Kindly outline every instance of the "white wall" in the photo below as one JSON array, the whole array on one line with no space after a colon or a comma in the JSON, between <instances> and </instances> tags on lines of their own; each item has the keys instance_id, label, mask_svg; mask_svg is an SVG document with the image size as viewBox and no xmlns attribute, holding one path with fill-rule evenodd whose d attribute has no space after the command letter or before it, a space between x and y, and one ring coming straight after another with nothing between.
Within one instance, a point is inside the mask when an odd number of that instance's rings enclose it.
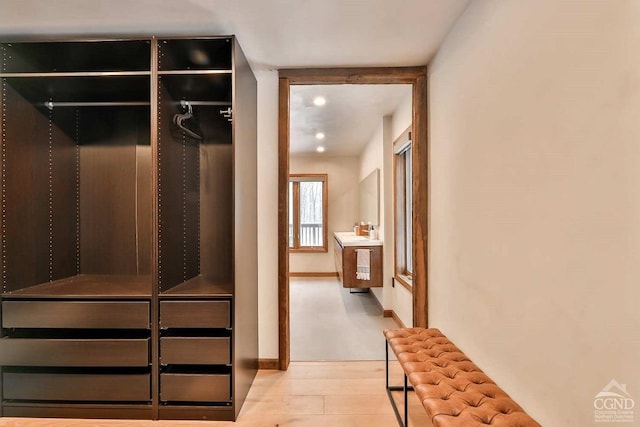
<instances>
[{"instance_id":1,"label":"white wall","mask_svg":"<svg viewBox=\"0 0 640 427\"><path fill-rule=\"evenodd\" d=\"M372 134L362 151L359 158L359 173L358 182L360 182L376 169L380 169L379 216L379 224L375 225L378 231L378 239L383 240L383 288L371 288L371 291L384 309L391 309L393 305L392 300L390 276L387 260L389 256L389 237L385 233L385 205L389 197L385 192L385 176L384 159L385 121L383 117L380 117L378 126L372 130Z\"/></svg>"},{"instance_id":2,"label":"white wall","mask_svg":"<svg viewBox=\"0 0 640 427\"><path fill-rule=\"evenodd\" d=\"M412 296L411 292L401 286L392 287L391 279L394 275L393 194L393 143L412 122L412 95L410 90L408 96L404 98L391 115L381 117L379 125L373 132L368 142L360 155L360 167L359 180L363 179L376 168L380 169L380 211L379 238L384 241L383 288L371 288L374 294L385 310L393 310L406 326L411 326L413 321Z\"/></svg>"},{"instance_id":3,"label":"white wall","mask_svg":"<svg viewBox=\"0 0 640 427\"><path fill-rule=\"evenodd\" d=\"M392 117L391 129L393 140L397 139L412 123L413 111L412 99L413 100L412 92L410 91L404 99L400 103L395 110Z\"/></svg>"},{"instance_id":4,"label":"white wall","mask_svg":"<svg viewBox=\"0 0 640 427\"><path fill-rule=\"evenodd\" d=\"M259 340L259 357L265 359L273 359L278 357L278 250L277 245L278 231L278 72L257 72L256 76L258 87L257 99L258 105L258 241L258 288Z\"/></svg>"},{"instance_id":5,"label":"white wall","mask_svg":"<svg viewBox=\"0 0 640 427\"><path fill-rule=\"evenodd\" d=\"M638 404L640 397L640 161L640 1L561 1L553 0L489 1L474 1L451 32L430 67L429 78L431 202L429 292L429 323L443 331L544 426L557 427L594 425L594 396L613 378L624 384ZM640 407L636 404L635 425L640 423Z\"/></svg>"},{"instance_id":6,"label":"white wall","mask_svg":"<svg viewBox=\"0 0 640 427\"><path fill-rule=\"evenodd\" d=\"M358 220L359 199L358 194L358 157L334 157L322 155L311 155L303 156L293 154L290 158L290 174L328 174L328 198L327 202L328 208L327 228L328 252L298 253L289 253L289 272L335 272L334 249L333 233L337 231L352 231L354 223Z\"/></svg>"},{"instance_id":7,"label":"white wall","mask_svg":"<svg viewBox=\"0 0 640 427\"><path fill-rule=\"evenodd\" d=\"M400 103L392 115L390 125L391 137L385 150L389 153L389 167L392 168L393 156L393 142L412 124L413 110L413 96L411 91ZM393 306L396 313L405 326L413 326L413 296L412 292L400 285L396 285L393 289ZM393 273L395 266L395 260L391 251L391 256L389 260L390 270ZM393 188L393 172L389 171L389 193ZM394 212L393 202L389 203L389 212ZM392 220L390 220L389 229L391 230L393 226Z\"/></svg>"}]
</instances>

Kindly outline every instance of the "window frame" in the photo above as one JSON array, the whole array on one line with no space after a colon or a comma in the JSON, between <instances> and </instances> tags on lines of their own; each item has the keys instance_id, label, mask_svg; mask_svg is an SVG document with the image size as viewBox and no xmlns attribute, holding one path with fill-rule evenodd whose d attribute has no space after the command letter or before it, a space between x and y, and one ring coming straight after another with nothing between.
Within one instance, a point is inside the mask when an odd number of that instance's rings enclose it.
<instances>
[{"instance_id":1,"label":"window frame","mask_svg":"<svg viewBox=\"0 0 640 427\"><path fill-rule=\"evenodd\" d=\"M406 155L407 151L411 149L411 162L413 157L411 125L393 142L393 149L394 159L393 163L394 213L394 280L413 293L413 286L412 282L413 272L413 265L407 266L407 251L412 258L412 239L407 236L410 226L413 231L413 224L407 224L407 191L411 196L414 190L407 184L413 182L412 177L407 177ZM411 206L411 215L413 216L413 206Z\"/></svg>"},{"instance_id":2,"label":"window frame","mask_svg":"<svg viewBox=\"0 0 640 427\"><path fill-rule=\"evenodd\" d=\"M289 246L289 237L287 234L287 245L289 253L309 253L328 252L328 174L289 174L288 183L288 187L293 182L293 246ZM322 230L323 246L300 246L300 199L299 182L322 182Z\"/></svg>"}]
</instances>

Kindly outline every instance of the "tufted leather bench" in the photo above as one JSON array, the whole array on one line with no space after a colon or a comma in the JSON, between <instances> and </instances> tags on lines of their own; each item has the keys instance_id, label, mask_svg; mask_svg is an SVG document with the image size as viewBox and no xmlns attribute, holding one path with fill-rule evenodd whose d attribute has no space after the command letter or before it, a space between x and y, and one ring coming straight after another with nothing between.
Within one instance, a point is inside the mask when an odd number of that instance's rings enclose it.
<instances>
[{"instance_id":1,"label":"tufted leather bench","mask_svg":"<svg viewBox=\"0 0 640 427\"><path fill-rule=\"evenodd\" d=\"M384 334L387 344L387 390L400 425L408 425L407 390L414 390L435 427L464 427L483 426L506 427L541 427L536 422L462 352L437 329L411 328L393 330L385 330ZM405 383L403 387L389 386L388 373L388 347L392 349L403 369ZM404 424L390 391L404 390ZM407 385L407 378L410 383L412 388Z\"/></svg>"}]
</instances>

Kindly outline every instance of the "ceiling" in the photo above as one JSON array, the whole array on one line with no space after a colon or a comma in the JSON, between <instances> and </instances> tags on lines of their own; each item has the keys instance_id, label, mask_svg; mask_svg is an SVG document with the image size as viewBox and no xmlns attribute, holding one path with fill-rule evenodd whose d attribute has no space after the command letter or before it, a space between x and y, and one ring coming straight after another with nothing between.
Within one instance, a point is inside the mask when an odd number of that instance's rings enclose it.
<instances>
[{"instance_id":1,"label":"ceiling","mask_svg":"<svg viewBox=\"0 0 640 427\"><path fill-rule=\"evenodd\" d=\"M449 29L464 10L470 0L148 0L0 0L0 36L37 36L80 35L84 36L127 35L236 35L253 69L258 75L264 71L288 68L371 66L408 66L425 65L435 53ZM400 96L392 88L374 87L371 95L359 92L349 93L326 87L329 103L322 113L305 107L302 91L291 99L296 103L292 111L296 118L295 130L299 135L292 143L299 141L309 146L310 142L303 137L321 126L327 135L327 146L345 153L356 153L371 135L375 126L364 132L364 123L372 123L396 105Z\"/></svg>"},{"instance_id":2,"label":"ceiling","mask_svg":"<svg viewBox=\"0 0 640 427\"><path fill-rule=\"evenodd\" d=\"M315 153L318 146L323 146L327 150L321 155L340 156L356 156L360 154L365 145L382 122L383 116L391 114L402 101L411 97L412 87L407 84L402 85L291 85L290 104L290 150L292 154ZM312 102L316 96L321 96L327 100L325 106L317 106ZM322 140L317 140L316 132L322 132L326 137Z\"/></svg>"},{"instance_id":3,"label":"ceiling","mask_svg":"<svg viewBox=\"0 0 640 427\"><path fill-rule=\"evenodd\" d=\"M236 34L254 71L292 67L373 66L405 66L424 65L432 57L449 29L470 0L179 0L0 0L0 35L146 35L151 34L174 35L221 35Z\"/></svg>"}]
</instances>

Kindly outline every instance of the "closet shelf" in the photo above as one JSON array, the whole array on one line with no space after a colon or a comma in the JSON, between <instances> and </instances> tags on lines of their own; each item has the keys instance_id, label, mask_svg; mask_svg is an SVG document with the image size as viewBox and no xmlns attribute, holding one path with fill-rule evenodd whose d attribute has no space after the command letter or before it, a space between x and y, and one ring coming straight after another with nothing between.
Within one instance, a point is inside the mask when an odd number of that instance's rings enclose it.
<instances>
[{"instance_id":1,"label":"closet shelf","mask_svg":"<svg viewBox=\"0 0 640 427\"><path fill-rule=\"evenodd\" d=\"M199 275L176 286L160 294L160 298L200 298L209 296L222 297L231 297L233 292L233 284L231 283L215 281Z\"/></svg>"},{"instance_id":2,"label":"closet shelf","mask_svg":"<svg viewBox=\"0 0 640 427\"><path fill-rule=\"evenodd\" d=\"M94 72L4 72L0 73L0 77L5 78L44 78L67 77L116 77L139 76L151 76L151 71L96 71Z\"/></svg>"},{"instance_id":3,"label":"closet shelf","mask_svg":"<svg viewBox=\"0 0 640 427\"><path fill-rule=\"evenodd\" d=\"M70 299L101 299L105 298L116 299L147 299L151 297L151 276L121 275L99 275L81 274L41 284L2 294L3 299L59 298Z\"/></svg>"},{"instance_id":4,"label":"closet shelf","mask_svg":"<svg viewBox=\"0 0 640 427\"><path fill-rule=\"evenodd\" d=\"M205 75L226 74L231 75L233 70L224 70L206 69L204 70L172 70L158 71L158 75Z\"/></svg>"}]
</instances>

